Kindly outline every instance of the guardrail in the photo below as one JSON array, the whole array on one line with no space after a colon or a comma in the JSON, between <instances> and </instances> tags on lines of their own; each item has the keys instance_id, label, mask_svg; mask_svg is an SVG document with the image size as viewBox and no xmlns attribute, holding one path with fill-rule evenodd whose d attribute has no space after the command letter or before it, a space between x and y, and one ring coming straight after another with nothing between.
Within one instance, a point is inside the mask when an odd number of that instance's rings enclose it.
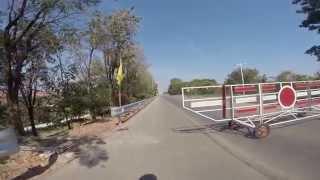
<instances>
[{"instance_id":1,"label":"guardrail","mask_svg":"<svg viewBox=\"0 0 320 180\"><path fill-rule=\"evenodd\" d=\"M111 107L111 115L112 117L119 116L123 114L137 109L141 107L145 104L145 100L141 100L141 101L136 102L122 106L118 107Z\"/></svg>"},{"instance_id":2,"label":"guardrail","mask_svg":"<svg viewBox=\"0 0 320 180\"><path fill-rule=\"evenodd\" d=\"M119 107L111 107L111 115L112 117L121 115L122 114L130 111L135 109L136 108L141 107L141 105L144 105L145 101L149 101L147 100L144 100L136 102L130 104ZM36 127L38 129L45 128L51 126L55 125L54 124L53 122L49 122L47 123L37 124ZM70 118L68 119L64 119L60 121L60 123L64 123L72 119ZM86 114L80 117L81 118L86 118L90 117L90 114ZM24 127L25 131L29 131L31 130L31 126Z\"/></svg>"},{"instance_id":3,"label":"guardrail","mask_svg":"<svg viewBox=\"0 0 320 180\"><path fill-rule=\"evenodd\" d=\"M35 125L36 129L41 129L46 128L52 126L54 126L54 123L53 122L49 122L47 123L43 123ZM61 123L65 123L71 120L71 118L66 119L66 118L63 119L59 122ZM80 118L89 118L91 117L90 114L86 114L79 117ZM32 129L32 127L30 126L24 127L24 130L27 131L31 131Z\"/></svg>"}]
</instances>

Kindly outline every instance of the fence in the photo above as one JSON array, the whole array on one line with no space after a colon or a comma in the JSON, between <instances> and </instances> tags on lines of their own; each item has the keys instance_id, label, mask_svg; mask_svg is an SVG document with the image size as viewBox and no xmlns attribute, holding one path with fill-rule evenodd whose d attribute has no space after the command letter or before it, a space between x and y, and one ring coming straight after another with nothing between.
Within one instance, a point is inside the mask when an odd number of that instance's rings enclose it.
<instances>
[{"instance_id":1,"label":"fence","mask_svg":"<svg viewBox=\"0 0 320 180\"><path fill-rule=\"evenodd\" d=\"M288 123L318 116L320 115L320 81L300 81L296 82L279 82L237 85L204 86L198 87L186 87L182 88L182 103L184 108L210 120L217 122L235 122L255 130L257 136L265 136L269 134L269 126L273 126Z\"/></svg>"},{"instance_id":2,"label":"fence","mask_svg":"<svg viewBox=\"0 0 320 180\"><path fill-rule=\"evenodd\" d=\"M122 106L118 107L111 107L111 115L112 117L121 115L122 114L135 110L142 107L145 103L145 100L141 100L141 101L136 102Z\"/></svg>"}]
</instances>

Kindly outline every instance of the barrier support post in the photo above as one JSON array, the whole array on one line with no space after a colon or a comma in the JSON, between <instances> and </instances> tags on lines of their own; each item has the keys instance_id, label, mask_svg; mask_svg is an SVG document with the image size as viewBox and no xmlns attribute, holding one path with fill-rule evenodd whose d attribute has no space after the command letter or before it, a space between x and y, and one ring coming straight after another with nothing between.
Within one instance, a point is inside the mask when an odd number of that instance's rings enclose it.
<instances>
[{"instance_id":1,"label":"barrier support post","mask_svg":"<svg viewBox=\"0 0 320 180\"><path fill-rule=\"evenodd\" d=\"M184 88L181 89L182 97L182 103L184 109L185 107L185 101L184 92Z\"/></svg>"},{"instance_id":2,"label":"barrier support post","mask_svg":"<svg viewBox=\"0 0 320 180\"><path fill-rule=\"evenodd\" d=\"M224 84L222 87L222 102L223 116L224 120L226 117L226 92L225 88L226 88Z\"/></svg>"},{"instance_id":3,"label":"barrier support post","mask_svg":"<svg viewBox=\"0 0 320 180\"><path fill-rule=\"evenodd\" d=\"M260 125L264 124L263 123L263 113L264 115L263 108L264 108L263 104L262 89L260 82L258 86L259 90L259 107L260 121Z\"/></svg>"},{"instance_id":4,"label":"barrier support post","mask_svg":"<svg viewBox=\"0 0 320 180\"><path fill-rule=\"evenodd\" d=\"M231 85L230 88L230 100L231 114L231 118L233 121L235 116L234 113L234 104L233 89L233 85Z\"/></svg>"},{"instance_id":5,"label":"barrier support post","mask_svg":"<svg viewBox=\"0 0 320 180\"><path fill-rule=\"evenodd\" d=\"M312 110L312 106L311 108L312 104L312 95L310 85L310 83L306 83L308 84L307 87L308 100L308 104L309 110L310 112Z\"/></svg>"}]
</instances>

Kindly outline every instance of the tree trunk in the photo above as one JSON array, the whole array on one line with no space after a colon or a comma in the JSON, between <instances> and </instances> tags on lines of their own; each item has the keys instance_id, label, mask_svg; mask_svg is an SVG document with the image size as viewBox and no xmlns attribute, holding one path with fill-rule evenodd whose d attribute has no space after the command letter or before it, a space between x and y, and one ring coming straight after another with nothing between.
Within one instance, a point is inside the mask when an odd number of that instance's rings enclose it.
<instances>
[{"instance_id":1,"label":"tree trunk","mask_svg":"<svg viewBox=\"0 0 320 180\"><path fill-rule=\"evenodd\" d=\"M20 110L19 105L19 92L20 78L19 70L21 70L21 66L18 66L14 68L16 69L12 69L12 63L14 59L11 52L13 51L13 49L10 45L10 41L8 38L8 34L7 34L3 36L4 41L4 45L6 54L6 58L8 67L6 69L5 73L7 88L7 100L9 120L9 124L15 127L15 129L19 135L23 136L26 135L23 124L21 118Z\"/></svg>"},{"instance_id":2,"label":"tree trunk","mask_svg":"<svg viewBox=\"0 0 320 180\"><path fill-rule=\"evenodd\" d=\"M72 129L71 122L69 121L67 121L67 125L69 130L71 130Z\"/></svg>"},{"instance_id":3,"label":"tree trunk","mask_svg":"<svg viewBox=\"0 0 320 180\"><path fill-rule=\"evenodd\" d=\"M17 74L12 71L10 64L7 71L6 70L7 90L7 100L9 120L9 124L13 125L15 128L18 134L22 136L26 135L21 118L20 114L19 101L19 86L20 80ZM11 59L12 61L12 56L11 56L7 53L6 55L7 59Z\"/></svg>"},{"instance_id":4,"label":"tree trunk","mask_svg":"<svg viewBox=\"0 0 320 180\"><path fill-rule=\"evenodd\" d=\"M67 121L66 120L68 128L70 131L72 129L72 125L71 124L73 120L72 116L68 121L68 118L66 119Z\"/></svg>"},{"instance_id":5,"label":"tree trunk","mask_svg":"<svg viewBox=\"0 0 320 180\"><path fill-rule=\"evenodd\" d=\"M67 113L63 110L65 117L66 122L69 130L72 129L71 122L72 119L69 120L68 117Z\"/></svg>"},{"instance_id":6,"label":"tree trunk","mask_svg":"<svg viewBox=\"0 0 320 180\"><path fill-rule=\"evenodd\" d=\"M90 50L89 58L88 71L88 93L92 101L93 97L94 99L93 95L94 96L92 91L93 85L92 87L91 72L91 68L93 59L93 55L95 48L92 47ZM91 116L94 121L96 120L96 108L93 106L91 106L89 110Z\"/></svg>"},{"instance_id":7,"label":"tree trunk","mask_svg":"<svg viewBox=\"0 0 320 180\"><path fill-rule=\"evenodd\" d=\"M35 126L34 115L34 111L33 107L28 107L27 110L28 110L29 120L31 125L32 131L33 136L38 136L38 134L37 130Z\"/></svg>"},{"instance_id":8,"label":"tree trunk","mask_svg":"<svg viewBox=\"0 0 320 180\"><path fill-rule=\"evenodd\" d=\"M21 120L19 104L18 99L18 93L16 92L12 92L15 90L10 90L9 86L8 88L7 98L8 106L9 121L10 121L9 123L14 126L18 134L22 136L26 135L23 124Z\"/></svg>"}]
</instances>

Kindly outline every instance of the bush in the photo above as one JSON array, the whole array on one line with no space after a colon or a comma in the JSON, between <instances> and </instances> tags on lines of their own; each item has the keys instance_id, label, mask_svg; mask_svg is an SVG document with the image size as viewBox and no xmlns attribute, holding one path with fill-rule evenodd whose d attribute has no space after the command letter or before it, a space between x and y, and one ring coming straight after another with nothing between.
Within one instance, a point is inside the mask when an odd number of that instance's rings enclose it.
<instances>
[{"instance_id":1,"label":"bush","mask_svg":"<svg viewBox=\"0 0 320 180\"><path fill-rule=\"evenodd\" d=\"M0 105L0 129L2 129L6 127L7 125L7 107L3 105Z\"/></svg>"}]
</instances>

